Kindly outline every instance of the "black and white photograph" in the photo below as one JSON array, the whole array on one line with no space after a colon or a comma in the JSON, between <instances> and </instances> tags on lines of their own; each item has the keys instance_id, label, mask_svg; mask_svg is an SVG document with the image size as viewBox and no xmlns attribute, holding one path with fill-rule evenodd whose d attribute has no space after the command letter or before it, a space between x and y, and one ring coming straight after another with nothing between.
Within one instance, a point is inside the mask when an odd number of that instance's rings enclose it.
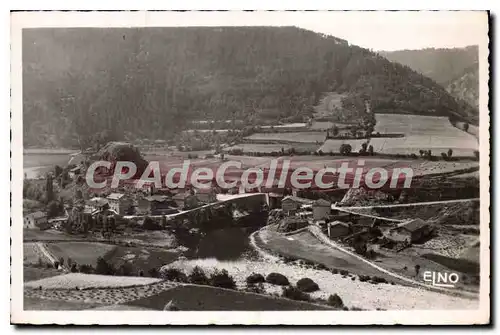
<instances>
[{"instance_id":1,"label":"black and white photograph","mask_svg":"<svg viewBox=\"0 0 500 335\"><path fill-rule=\"evenodd\" d=\"M12 143L11 148L11 322L21 324L349 324L487 324L490 319L490 143L488 39L488 11L333 11L161 12L16 12L11 14Z\"/></svg>"}]
</instances>

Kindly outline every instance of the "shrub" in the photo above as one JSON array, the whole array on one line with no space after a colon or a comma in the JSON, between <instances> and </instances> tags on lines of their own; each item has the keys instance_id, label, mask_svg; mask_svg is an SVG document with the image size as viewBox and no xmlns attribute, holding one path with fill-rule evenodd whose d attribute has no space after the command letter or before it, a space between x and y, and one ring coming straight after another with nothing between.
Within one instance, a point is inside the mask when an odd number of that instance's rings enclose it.
<instances>
[{"instance_id":1,"label":"shrub","mask_svg":"<svg viewBox=\"0 0 500 335\"><path fill-rule=\"evenodd\" d=\"M73 273L79 272L78 271L76 262L75 264L74 262L71 266L71 270L69 270Z\"/></svg>"},{"instance_id":2,"label":"shrub","mask_svg":"<svg viewBox=\"0 0 500 335\"><path fill-rule=\"evenodd\" d=\"M54 268L57 269L59 268L59 263L60 262L56 261L54 263Z\"/></svg>"},{"instance_id":3,"label":"shrub","mask_svg":"<svg viewBox=\"0 0 500 335\"><path fill-rule=\"evenodd\" d=\"M371 278L370 276L366 275L359 275L359 279L361 282L365 282L370 280Z\"/></svg>"},{"instance_id":4,"label":"shrub","mask_svg":"<svg viewBox=\"0 0 500 335\"><path fill-rule=\"evenodd\" d=\"M159 273L157 269L155 268L151 268L148 272L149 276L152 277L157 278L159 277Z\"/></svg>"},{"instance_id":5,"label":"shrub","mask_svg":"<svg viewBox=\"0 0 500 335\"><path fill-rule=\"evenodd\" d=\"M346 276L350 273L346 270L340 270L340 274L344 276Z\"/></svg>"},{"instance_id":6,"label":"shrub","mask_svg":"<svg viewBox=\"0 0 500 335\"><path fill-rule=\"evenodd\" d=\"M105 260L101 257L98 257L97 261L96 270L95 269L96 274L109 275L114 275L115 271L111 264L110 264Z\"/></svg>"},{"instance_id":7,"label":"shrub","mask_svg":"<svg viewBox=\"0 0 500 335\"><path fill-rule=\"evenodd\" d=\"M246 280L247 285L250 285L260 283L264 283L265 281L265 280L264 276L258 273L253 273L247 277Z\"/></svg>"},{"instance_id":8,"label":"shrub","mask_svg":"<svg viewBox=\"0 0 500 335\"><path fill-rule=\"evenodd\" d=\"M227 270L223 269L221 271L217 270L211 275L210 280L210 285L217 287L219 287L231 289L235 289L236 287L236 283L233 278L233 277L228 274Z\"/></svg>"},{"instance_id":9,"label":"shrub","mask_svg":"<svg viewBox=\"0 0 500 335\"><path fill-rule=\"evenodd\" d=\"M190 283L202 285L208 285L209 283L208 277L206 275L204 271L201 267L197 266L195 267L194 267L191 273L188 278Z\"/></svg>"},{"instance_id":10,"label":"shrub","mask_svg":"<svg viewBox=\"0 0 500 335\"><path fill-rule=\"evenodd\" d=\"M312 279L308 278L303 278L299 280L296 285L298 289L304 292L313 292L319 290L319 288L318 284L313 281Z\"/></svg>"},{"instance_id":11,"label":"shrub","mask_svg":"<svg viewBox=\"0 0 500 335\"><path fill-rule=\"evenodd\" d=\"M267 275L266 280L268 283L282 286L286 286L290 284L288 278L283 275L279 273L271 273Z\"/></svg>"},{"instance_id":12,"label":"shrub","mask_svg":"<svg viewBox=\"0 0 500 335\"><path fill-rule=\"evenodd\" d=\"M318 264L317 267L318 270L328 270L328 268L323 264Z\"/></svg>"},{"instance_id":13,"label":"shrub","mask_svg":"<svg viewBox=\"0 0 500 335\"><path fill-rule=\"evenodd\" d=\"M125 262L117 269L116 274L120 276L131 276L133 273L133 269L131 264L126 262Z\"/></svg>"},{"instance_id":14,"label":"shrub","mask_svg":"<svg viewBox=\"0 0 500 335\"><path fill-rule=\"evenodd\" d=\"M62 266L64 266L64 259L65 258L61 257L59 259L59 264Z\"/></svg>"},{"instance_id":15,"label":"shrub","mask_svg":"<svg viewBox=\"0 0 500 335\"><path fill-rule=\"evenodd\" d=\"M282 292L282 296L287 298L289 299L303 301L308 301L310 300L310 296L309 294L302 291L296 287L292 286L286 286L288 287L283 287Z\"/></svg>"},{"instance_id":16,"label":"shrub","mask_svg":"<svg viewBox=\"0 0 500 335\"><path fill-rule=\"evenodd\" d=\"M141 269L138 273L139 278L140 277L143 277L144 275L143 269L142 271Z\"/></svg>"},{"instance_id":17,"label":"shrub","mask_svg":"<svg viewBox=\"0 0 500 335\"><path fill-rule=\"evenodd\" d=\"M329 305L336 308L343 308L344 306L344 304L341 298L336 294L332 295L331 294L328 298L327 303Z\"/></svg>"},{"instance_id":18,"label":"shrub","mask_svg":"<svg viewBox=\"0 0 500 335\"><path fill-rule=\"evenodd\" d=\"M183 282L187 282L188 280L187 276L182 270L175 268L167 268L166 270L162 271L162 278L166 280L172 281Z\"/></svg>"},{"instance_id":19,"label":"shrub","mask_svg":"<svg viewBox=\"0 0 500 335\"><path fill-rule=\"evenodd\" d=\"M385 278L377 276L373 276L372 278L372 282L373 281L377 283L387 283L387 280Z\"/></svg>"},{"instance_id":20,"label":"shrub","mask_svg":"<svg viewBox=\"0 0 500 335\"><path fill-rule=\"evenodd\" d=\"M90 274L94 272L92 265L84 264L83 264L79 266L79 272L82 273L86 274Z\"/></svg>"},{"instance_id":21,"label":"shrub","mask_svg":"<svg viewBox=\"0 0 500 335\"><path fill-rule=\"evenodd\" d=\"M339 272L336 268L332 269L331 273L332 272L334 274L338 274Z\"/></svg>"}]
</instances>

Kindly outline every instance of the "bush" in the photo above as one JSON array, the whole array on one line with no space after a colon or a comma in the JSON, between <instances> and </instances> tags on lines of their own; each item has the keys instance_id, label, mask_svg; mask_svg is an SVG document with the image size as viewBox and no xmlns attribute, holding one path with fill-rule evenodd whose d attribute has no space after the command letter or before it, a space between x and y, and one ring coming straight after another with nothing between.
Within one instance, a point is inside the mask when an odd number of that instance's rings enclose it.
<instances>
[{"instance_id":1,"label":"bush","mask_svg":"<svg viewBox=\"0 0 500 335\"><path fill-rule=\"evenodd\" d=\"M74 262L71 266L70 272L71 271L73 273L79 272L78 271L76 262L75 264Z\"/></svg>"},{"instance_id":2,"label":"bush","mask_svg":"<svg viewBox=\"0 0 500 335\"><path fill-rule=\"evenodd\" d=\"M57 269L59 268L59 263L60 262L56 261L54 263L54 268Z\"/></svg>"},{"instance_id":3,"label":"bush","mask_svg":"<svg viewBox=\"0 0 500 335\"><path fill-rule=\"evenodd\" d=\"M371 278L370 276L366 275L359 275L359 279L361 282L365 282L370 280Z\"/></svg>"},{"instance_id":4,"label":"bush","mask_svg":"<svg viewBox=\"0 0 500 335\"><path fill-rule=\"evenodd\" d=\"M208 277L206 275L204 271L201 267L197 266L195 267L194 267L191 273L188 278L190 283L202 285L208 285L209 283Z\"/></svg>"},{"instance_id":5,"label":"bush","mask_svg":"<svg viewBox=\"0 0 500 335\"><path fill-rule=\"evenodd\" d=\"M162 278L169 281L186 282L188 281L187 275L181 270L176 268L167 268L166 270L162 271Z\"/></svg>"},{"instance_id":6,"label":"bush","mask_svg":"<svg viewBox=\"0 0 500 335\"><path fill-rule=\"evenodd\" d=\"M375 277L372 277L372 281L373 281L377 283L388 283L386 279L382 277L377 276L373 276Z\"/></svg>"},{"instance_id":7,"label":"bush","mask_svg":"<svg viewBox=\"0 0 500 335\"><path fill-rule=\"evenodd\" d=\"M265 280L264 276L258 273L253 273L247 277L246 280L247 285L251 285L259 283L264 283L265 281Z\"/></svg>"},{"instance_id":8,"label":"bush","mask_svg":"<svg viewBox=\"0 0 500 335\"><path fill-rule=\"evenodd\" d=\"M340 270L340 274L344 276L346 276L350 273L346 270Z\"/></svg>"},{"instance_id":9,"label":"bush","mask_svg":"<svg viewBox=\"0 0 500 335\"><path fill-rule=\"evenodd\" d=\"M266 282L272 284L283 286L286 286L290 284L288 278L283 275L279 273L269 273L266 278Z\"/></svg>"},{"instance_id":10,"label":"bush","mask_svg":"<svg viewBox=\"0 0 500 335\"><path fill-rule=\"evenodd\" d=\"M287 298L289 299L301 301L308 301L310 300L310 296L309 294L302 291L296 287L290 286L286 286L288 287L283 287L282 294L282 296Z\"/></svg>"},{"instance_id":11,"label":"bush","mask_svg":"<svg viewBox=\"0 0 500 335\"><path fill-rule=\"evenodd\" d=\"M223 269L221 271L217 270L211 275L210 280L210 285L217 287L219 287L231 289L235 289L236 287L236 283L233 278L233 277L228 274L227 270Z\"/></svg>"},{"instance_id":12,"label":"bush","mask_svg":"<svg viewBox=\"0 0 500 335\"><path fill-rule=\"evenodd\" d=\"M336 268L332 269L331 273L332 272L334 274L338 274L339 272Z\"/></svg>"},{"instance_id":13,"label":"bush","mask_svg":"<svg viewBox=\"0 0 500 335\"><path fill-rule=\"evenodd\" d=\"M114 275L115 273L115 271L112 265L107 262L102 257L98 257L97 261L96 270L95 269L96 274L109 275Z\"/></svg>"},{"instance_id":14,"label":"bush","mask_svg":"<svg viewBox=\"0 0 500 335\"><path fill-rule=\"evenodd\" d=\"M329 296L327 302L328 305L336 308L343 308L344 306L344 304L341 298L336 294Z\"/></svg>"},{"instance_id":15,"label":"bush","mask_svg":"<svg viewBox=\"0 0 500 335\"><path fill-rule=\"evenodd\" d=\"M92 265L84 264L83 264L79 266L79 272L82 273L86 274L90 274L94 272Z\"/></svg>"},{"instance_id":16,"label":"bush","mask_svg":"<svg viewBox=\"0 0 500 335\"><path fill-rule=\"evenodd\" d=\"M157 269L155 268L151 268L148 272L149 276L154 278L158 278L159 277L159 273Z\"/></svg>"},{"instance_id":17,"label":"bush","mask_svg":"<svg viewBox=\"0 0 500 335\"><path fill-rule=\"evenodd\" d=\"M312 279L308 278L303 278L299 280L296 285L298 289L304 292L313 292L319 290L319 288L318 284L313 281Z\"/></svg>"}]
</instances>

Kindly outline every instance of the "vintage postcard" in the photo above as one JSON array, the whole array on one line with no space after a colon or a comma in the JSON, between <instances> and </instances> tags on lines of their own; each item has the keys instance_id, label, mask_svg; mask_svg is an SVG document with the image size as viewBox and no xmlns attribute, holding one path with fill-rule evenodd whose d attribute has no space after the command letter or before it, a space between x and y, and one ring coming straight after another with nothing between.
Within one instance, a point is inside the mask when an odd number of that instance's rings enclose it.
<instances>
[{"instance_id":1,"label":"vintage postcard","mask_svg":"<svg viewBox=\"0 0 500 335\"><path fill-rule=\"evenodd\" d=\"M11 322L18 324L113 324L150 325L240 324L255 325L290 324L304 325L419 324L469 325L490 323L490 195L488 83L488 13L479 11L349 12L322 11L312 12L166 12L16 12L11 14L12 133Z\"/></svg>"}]
</instances>

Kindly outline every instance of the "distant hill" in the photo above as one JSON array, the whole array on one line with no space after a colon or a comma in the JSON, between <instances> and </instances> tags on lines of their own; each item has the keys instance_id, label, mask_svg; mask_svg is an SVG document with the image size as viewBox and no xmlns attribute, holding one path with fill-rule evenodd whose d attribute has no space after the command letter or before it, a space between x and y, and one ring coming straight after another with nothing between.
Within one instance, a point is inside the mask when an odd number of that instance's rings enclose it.
<instances>
[{"instance_id":1,"label":"distant hill","mask_svg":"<svg viewBox=\"0 0 500 335\"><path fill-rule=\"evenodd\" d=\"M477 109L478 107L479 86L478 73L478 46L469 46L464 48L440 49L405 50L388 52L383 51L379 53L391 61L403 64L427 76L443 86L450 93L455 97L466 101Z\"/></svg>"},{"instance_id":2,"label":"distant hill","mask_svg":"<svg viewBox=\"0 0 500 335\"><path fill-rule=\"evenodd\" d=\"M120 140L126 137L171 138L188 125L190 120L242 120L243 126L254 125L264 121L297 121L310 114L324 92L339 92L347 96L342 102L345 108L364 110L365 101L369 101L373 112L456 116L465 121L477 123L477 110L454 98L433 81L403 65L391 63L383 57L340 39L293 27L189 27L183 28L107 28L23 29L23 120L25 145L84 146L96 138L104 143L111 140Z\"/></svg>"}]
</instances>

